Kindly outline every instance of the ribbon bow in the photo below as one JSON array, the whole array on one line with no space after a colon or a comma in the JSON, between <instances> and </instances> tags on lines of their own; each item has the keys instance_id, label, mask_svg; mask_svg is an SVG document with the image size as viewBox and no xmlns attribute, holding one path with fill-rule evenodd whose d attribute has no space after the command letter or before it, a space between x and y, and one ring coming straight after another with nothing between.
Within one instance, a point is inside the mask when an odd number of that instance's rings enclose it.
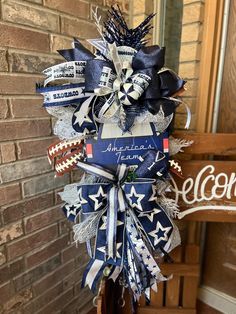
<instances>
[{"instance_id":1,"label":"ribbon bow","mask_svg":"<svg viewBox=\"0 0 236 314\"><path fill-rule=\"evenodd\" d=\"M186 81L179 78L174 72L167 70L160 71L164 64L164 59L165 49L156 45L147 47L142 47L139 51L127 46L116 46L115 43L108 45L108 50L107 57L95 56L79 42L75 40L73 49L59 50L59 52L67 61L67 62L51 67L43 71L46 76L45 85L54 80L62 79L77 82L67 85L69 86L43 87L39 86L37 90L45 96L45 106L51 106L66 105L70 102L79 104L89 97L91 98L90 105L87 105L87 113L93 111L99 121L106 121L114 117L120 122L126 120L119 124L123 131L129 131L133 124L136 116L143 112L144 107L153 114L157 113L161 105L160 100L163 100L164 113L170 106L174 111L173 104L173 100L166 99L182 89ZM98 96L98 101L93 103L91 95ZM79 115L80 104L76 111Z\"/></svg>"},{"instance_id":2,"label":"ribbon bow","mask_svg":"<svg viewBox=\"0 0 236 314\"><path fill-rule=\"evenodd\" d=\"M78 205L78 213L88 217L96 212L100 217L97 229L95 247L94 252L84 274L83 285L88 284L91 289L95 289L96 283L105 267L109 266L110 271L109 276L113 279L117 277L123 268L125 269L130 286L137 298L149 286L154 284L159 275L160 270L152 256L149 247L155 250L161 249L168 250L173 229L172 223L161 207L156 203L156 188L154 179L138 179L130 182L126 181L128 169L125 164L120 165L115 175L106 169L79 161L77 166L101 178L105 178L111 183L102 183L82 184L77 186L79 198ZM141 274L136 271L140 264L143 269ZM76 229L79 224L74 226L74 232ZM162 161L159 168L163 168Z\"/></svg>"}]
</instances>

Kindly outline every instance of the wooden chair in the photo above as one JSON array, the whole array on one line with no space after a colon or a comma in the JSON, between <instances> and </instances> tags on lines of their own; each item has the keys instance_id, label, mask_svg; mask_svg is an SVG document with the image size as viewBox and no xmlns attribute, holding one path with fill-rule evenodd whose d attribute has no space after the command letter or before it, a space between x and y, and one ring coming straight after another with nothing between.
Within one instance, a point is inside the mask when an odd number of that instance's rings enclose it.
<instances>
[{"instance_id":1,"label":"wooden chair","mask_svg":"<svg viewBox=\"0 0 236 314\"><path fill-rule=\"evenodd\" d=\"M146 305L144 299L142 298L137 309L137 314L196 314L196 306L197 294L200 272L200 245L199 247L200 222L204 222L208 221L215 222L236 222L236 211L230 210L218 210L208 209L210 210L198 211L186 216L182 219L189 221L188 226L188 234L185 245L182 245L174 250L171 255L175 262L172 264L164 264L160 265L163 275L169 275L173 274L173 278L166 282L159 284L159 288L157 293L152 292L150 305ZM176 133L175 137L193 140L194 144L190 147L185 149L181 164L185 178L191 177L195 179L198 174L205 166L210 165L214 166L214 175L224 172L229 177L236 172L236 161L232 158L236 156L236 134L224 134ZM236 182L234 182L232 190L231 199L226 197L201 202L202 206L236 206ZM193 207L197 204L187 205L180 200L181 212ZM206 192L210 195L213 184L213 180L208 180L206 187ZM117 313L128 314L132 313L130 308L126 307ZM102 295L101 300L101 304L111 303L111 300ZM177 185L181 190L183 181L176 179ZM102 312L98 310L99 314L106 314ZM107 312L107 314L114 314L111 312ZM202 178L204 180L204 173Z\"/></svg>"}]
</instances>

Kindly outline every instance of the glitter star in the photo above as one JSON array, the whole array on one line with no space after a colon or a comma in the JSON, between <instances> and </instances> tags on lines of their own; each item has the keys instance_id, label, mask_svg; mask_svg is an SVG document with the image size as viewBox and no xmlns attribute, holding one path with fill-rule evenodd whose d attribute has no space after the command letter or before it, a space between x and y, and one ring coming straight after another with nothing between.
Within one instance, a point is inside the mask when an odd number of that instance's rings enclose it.
<instances>
[{"instance_id":1,"label":"glitter star","mask_svg":"<svg viewBox=\"0 0 236 314\"><path fill-rule=\"evenodd\" d=\"M149 235L153 237L154 239L154 246L155 246L160 242L163 240L163 241L167 241L168 239L168 232L173 228L171 227L166 227L166 228L162 226L160 222L157 222L156 229L150 232L149 231Z\"/></svg>"}]
</instances>

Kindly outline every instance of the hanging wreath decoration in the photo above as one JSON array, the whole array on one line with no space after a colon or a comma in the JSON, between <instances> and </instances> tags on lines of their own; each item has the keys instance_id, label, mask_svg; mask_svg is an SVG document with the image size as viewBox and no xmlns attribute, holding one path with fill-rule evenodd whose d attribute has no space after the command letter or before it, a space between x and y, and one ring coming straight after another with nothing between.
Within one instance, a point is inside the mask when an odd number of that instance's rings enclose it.
<instances>
[{"instance_id":1,"label":"hanging wreath decoration","mask_svg":"<svg viewBox=\"0 0 236 314\"><path fill-rule=\"evenodd\" d=\"M48 148L49 161L54 164L56 175L60 176L76 168L82 169L85 173L80 182L66 185L63 192L59 193L64 203L62 209L68 219L75 223L73 227L75 242L86 243L90 259L83 276L82 286L88 285L94 292L102 274L115 281L119 276L123 285L129 289L136 301L144 292L148 298L150 288L156 290L158 281L168 280L162 275L154 255L166 255L180 243L179 231L172 220L178 213L178 205L171 199L166 197L165 192L169 186L170 170L182 176L181 166L169 157L191 143L175 139L170 135L176 108L181 102L179 96L184 91L185 81L170 69L164 68L165 49L156 45L148 47L145 37L150 31L153 14L149 16L135 29L129 29L119 8L112 7L103 26L96 12L92 12L101 38L87 41L97 50L94 54L87 49L75 38L72 49L58 50L59 54L67 61L51 67L43 71L46 77L43 85L37 85L37 91L44 96L44 106L49 113L58 119L54 127L54 134L61 139ZM190 125L190 114L188 109L186 128Z\"/></svg>"}]
</instances>

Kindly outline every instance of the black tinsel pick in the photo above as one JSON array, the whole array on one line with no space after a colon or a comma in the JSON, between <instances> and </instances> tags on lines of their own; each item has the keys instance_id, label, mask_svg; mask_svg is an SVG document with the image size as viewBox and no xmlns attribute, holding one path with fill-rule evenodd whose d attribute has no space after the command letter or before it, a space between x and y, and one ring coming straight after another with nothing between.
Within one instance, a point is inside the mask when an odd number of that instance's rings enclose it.
<instances>
[{"instance_id":1,"label":"black tinsel pick","mask_svg":"<svg viewBox=\"0 0 236 314\"><path fill-rule=\"evenodd\" d=\"M150 31L153 27L150 24L151 19L156 15L151 13L140 25L133 29L129 28L118 5L116 10L115 6L110 8L112 9L108 12L108 20L104 24L104 37L110 44L115 42L117 46L128 46L138 50L148 42L144 38Z\"/></svg>"}]
</instances>

